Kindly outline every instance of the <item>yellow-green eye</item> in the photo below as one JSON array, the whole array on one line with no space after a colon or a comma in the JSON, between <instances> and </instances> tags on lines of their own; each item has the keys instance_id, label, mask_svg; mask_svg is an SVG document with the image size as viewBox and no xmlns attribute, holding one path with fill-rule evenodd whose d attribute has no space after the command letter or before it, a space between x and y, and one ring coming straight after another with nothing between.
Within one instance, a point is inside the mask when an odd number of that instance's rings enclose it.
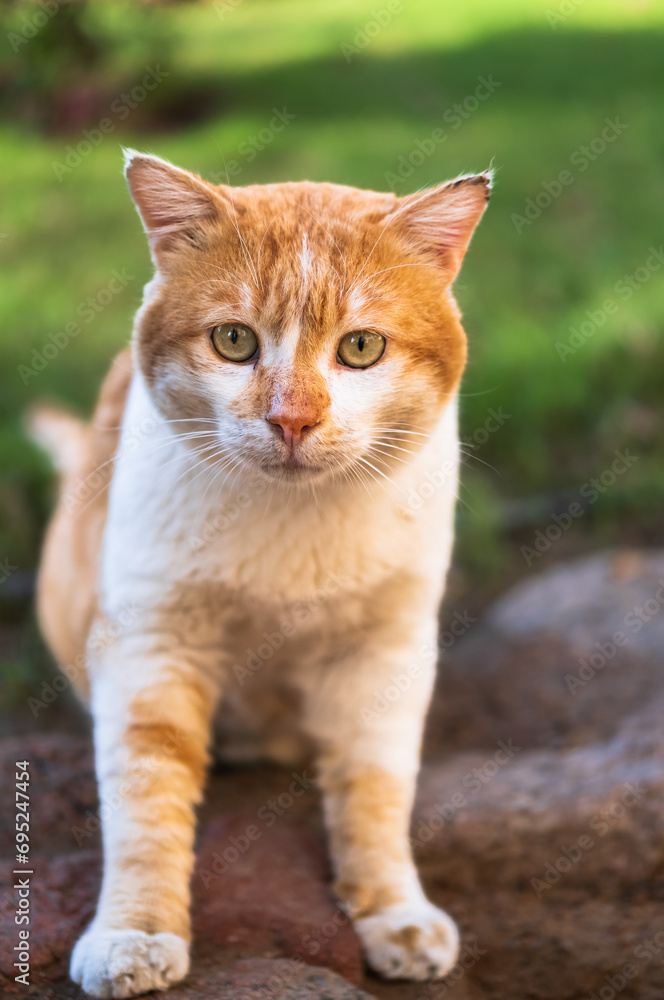
<instances>
[{"instance_id":1,"label":"yellow-green eye","mask_svg":"<svg viewBox=\"0 0 664 1000\"><path fill-rule=\"evenodd\" d=\"M376 363L383 354L386 342L383 336L368 330L361 330L346 334L339 343L337 357L344 365L354 368L366 368Z\"/></svg>"},{"instance_id":2,"label":"yellow-green eye","mask_svg":"<svg viewBox=\"0 0 664 1000\"><path fill-rule=\"evenodd\" d=\"M235 362L244 362L254 357L258 350L258 341L255 333L248 327L238 323L226 323L214 327L211 334L212 342L215 349L223 358Z\"/></svg>"}]
</instances>

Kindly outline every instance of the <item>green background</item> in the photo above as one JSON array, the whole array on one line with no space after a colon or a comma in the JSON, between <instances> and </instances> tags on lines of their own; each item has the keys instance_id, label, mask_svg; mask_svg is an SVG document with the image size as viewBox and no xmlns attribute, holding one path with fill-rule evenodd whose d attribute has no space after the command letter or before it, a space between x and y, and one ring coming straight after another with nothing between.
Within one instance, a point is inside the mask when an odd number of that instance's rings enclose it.
<instances>
[{"instance_id":1,"label":"green background","mask_svg":"<svg viewBox=\"0 0 664 1000\"><path fill-rule=\"evenodd\" d=\"M463 386L462 437L467 441L452 599L480 603L519 576L576 553L608 545L660 543L664 494L661 315L663 265L649 254L664 243L663 164L664 6L657 2L480 0L445 5L436 0L363 0L230 0L216 4L72 6L47 15L40 4L7 5L0 16L1 69L0 354L0 648L4 689L18 696L52 671L35 633L29 595L54 485L46 461L22 432L22 416L34 400L51 397L89 414L109 361L126 340L151 267L144 238L122 178L120 145L151 151L211 178L236 160L235 184L307 178L407 193L494 163L495 193L455 286L470 340L470 359ZM616 449L638 457L548 552L527 562L521 550L578 496L582 485L611 467ZM133 276L125 289L88 322L76 310L107 287L114 270ZM105 117L113 128L69 170L57 166ZM81 333L36 372L35 355L73 320ZM132 110L117 110L150 68L163 74L163 82ZM296 117L250 157L247 144L269 126L274 107ZM592 334L562 360L559 348L585 320ZM494 433L483 433L490 409L510 416ZM561 171L569 171L573 179L545 204ZM481 78L491 81L493 93L479 101L474 96ZM608 119L621 125L610 143L600 140ZM619 294L625 275L636 275L632 294ZM430 141L435 129L444 129L444 142ZM534 219L523 223L528 202Z\"/></svg>"}]
</instances>

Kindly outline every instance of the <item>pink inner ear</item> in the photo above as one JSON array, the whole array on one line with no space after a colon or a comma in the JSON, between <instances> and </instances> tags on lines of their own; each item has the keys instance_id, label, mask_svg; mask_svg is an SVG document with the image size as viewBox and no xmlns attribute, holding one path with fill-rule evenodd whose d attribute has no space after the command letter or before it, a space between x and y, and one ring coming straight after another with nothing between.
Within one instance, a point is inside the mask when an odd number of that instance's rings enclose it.
<instances>
[{"instance_id":1,"label":"pink inner ear","mask_svg":"<svg viewBox=\"0 0 664 1000\"><path fill-rule=\"evenodd\" d=\"M432 257L438 265L448 273L451 282L457 275L473 233L486 207L491 187L491 173L459 178L424 193L402 199L400 206L391 218L420 251Z\"/></svg>"}]
</instances>

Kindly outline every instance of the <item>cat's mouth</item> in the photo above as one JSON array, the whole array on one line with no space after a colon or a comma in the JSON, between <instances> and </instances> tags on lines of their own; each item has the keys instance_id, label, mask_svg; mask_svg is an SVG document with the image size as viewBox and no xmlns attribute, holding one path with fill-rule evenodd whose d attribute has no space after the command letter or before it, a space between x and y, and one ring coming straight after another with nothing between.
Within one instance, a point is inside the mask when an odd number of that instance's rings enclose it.
<instances>
[{"instance_id":1,"label":"cat's mouth","mask_svg":"<svg viewBox=\"0 0 664 1000\"><path fill-rule=\"evenodd\" d=\"M319 476L324 473L330 471L328 467L307 460L296 454L292 454L281 460L263 464L261 468L263 472L275 478L296 480Z\"/></svg>"},{"instance_id":2,"label":"cat's mouth","mask_svg":"<svg viewBox=\"0 0 664 1000\"><path fill-rule=\"evenodd\" d=\"M275 454L263 455L258 463L258 468L263 475L274 480L296 482L302 482L308 479L317 479L334 473L343 462L336 458L334 454L310 454L307 449L298 446L289 450L284 449Z\"/></svg>"},{"instance_id":3,"label":"cat's mouth","mask_svg":"<svg viewBox=\"0 0 664 1000\"><path fill-rule=\"evenodd\" d=\"M274 438L268 442L264 440L252 441L250 445L243 448L243 458L248 461L260 475L272 481L298 483L332 477L348 466L351 455L355 450L341 435L329 435L330 440L322 440L317 435L304 435L302 440L292 441L287 444L282 440Z\"/></svg>"},{"instance_id":4,"label":"cat's mouth","mask_svg":"<svg viewBox=\"0 0 664 1000\"><path fill-rule=\"evenodd\" d=\"M301 481L308 478L316 478L331 471L331 462L321 461L320 451L320 447L311 447L311 443L307 440L302 440L298 437L287 442L282 440L276 443L276 449L270 449L270 454L264 456L260 464L262 472L270 477L282 480Z\"/></svg>"}]
</instances>

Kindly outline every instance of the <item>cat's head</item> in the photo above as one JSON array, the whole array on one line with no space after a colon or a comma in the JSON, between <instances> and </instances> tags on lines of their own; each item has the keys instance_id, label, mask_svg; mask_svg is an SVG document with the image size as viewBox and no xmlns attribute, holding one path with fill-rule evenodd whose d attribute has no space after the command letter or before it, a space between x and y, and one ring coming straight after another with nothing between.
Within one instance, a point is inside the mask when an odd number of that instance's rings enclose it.
<instances>
[{"instance_id":1,"label":"cat's head","mask_svg":"<svg viewBox=\"0 0 664 1000\"><path fill-rule=\"evenodd\" d=\"M330 184L302 182L238 188L210 184L155 157L129 153L125 174L148 235L158 274L141 314L136 333L139 363L155 403L179 433L196 429L207 436L187 439L208 461L248 466L275 480L300 482L330 475L392 468L423 443L459 384L467 346L450 288L489 196L491 173L467 176L405 198Z\"/></svg>"}]
</instances>

